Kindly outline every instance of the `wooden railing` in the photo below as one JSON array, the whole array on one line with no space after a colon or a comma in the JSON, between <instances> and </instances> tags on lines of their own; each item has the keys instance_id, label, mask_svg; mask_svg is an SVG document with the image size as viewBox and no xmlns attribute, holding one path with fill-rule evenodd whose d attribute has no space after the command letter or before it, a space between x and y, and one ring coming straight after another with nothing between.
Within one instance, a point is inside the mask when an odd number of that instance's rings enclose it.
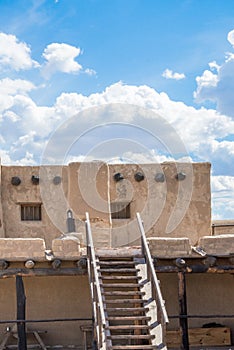
<instances>
[{"instance_id":1,"label":"wooden railing","mask_svg":"<svg viewBox=\"0 0 234 350\"><path fill-rule=\"evenodd\" d=\"M139 213L137 213L137 217L141 238L142 252L144 257L145 257L147 265L147 278L151 281L152 291L152 295L155 300L157 305L158 321L162 326L163 333L163 338L165 338L165 326L169 321L167 313L165 306L165 302L163 299L159 283L154 267L150 251L148 245L145 232L141 218Z\"/></svg>"},{"instance_id":2,"label":"wooden railing","mask_svg":"<svg viewBox=\"0 0 234 350\"><path fill-rule=\"evenodd\" d=\"M86 233L87 255L87 263L89 279L90 288L93 307L92 309L93 313L94 327L94 336L93 338L96 343L96 349L104 350L108 350L107 343L107 338L106 327L107 323L105 314L104 310L104 306L101 292L101 288L99 279L95 252L93 242L91 229L89 217L89 213L86 213Z\"/></svg>"}]
</instances>

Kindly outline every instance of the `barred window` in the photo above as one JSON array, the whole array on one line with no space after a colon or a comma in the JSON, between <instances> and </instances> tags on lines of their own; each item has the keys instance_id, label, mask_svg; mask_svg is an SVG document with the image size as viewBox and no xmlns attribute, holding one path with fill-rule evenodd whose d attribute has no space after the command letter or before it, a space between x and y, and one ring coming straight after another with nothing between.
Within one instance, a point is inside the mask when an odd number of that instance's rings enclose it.
<instances>
[{"instance_id":1,"label":"barred window","mask_svg":"<svg viewBox=\"0 0 234 350\"><path fill-rule=\"evenodd\" d=\"M129 219L130 217L130 203L117 202L113 202L112 204L111 202L111 218L114 219Z\"/></svg>"},{"instance_id":2,"label":"barred window","mask_svg":"<svg viewBox=\"0 0 234 350\"><path fill-rule=\"evenodd\" d=\"M21 204L21 220L24 221L41 221L41 204Z\"/></svg>"}]
</instances>

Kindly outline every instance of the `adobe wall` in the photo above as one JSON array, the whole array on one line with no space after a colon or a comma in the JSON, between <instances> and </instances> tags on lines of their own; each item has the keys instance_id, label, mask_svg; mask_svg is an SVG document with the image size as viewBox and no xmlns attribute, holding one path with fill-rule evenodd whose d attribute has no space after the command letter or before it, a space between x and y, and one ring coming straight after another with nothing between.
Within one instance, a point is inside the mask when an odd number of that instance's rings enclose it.
<instances>
[{"instance_id":1,"label":"adobe wall","mask_svg":"<svg viewBox=\"0 0 234 350\"><path fill-rule=\"evenodd\" d=\"M102 162L98 162L82 163L70 163L68 167L69 181L68 198L69 206L73 211L76 222L76 231L83 233L84 240L85 242L85 228L84 224L85 214L87 211L89 214L91 224L94 243L97 247L110 247L110 218L109 195L109 170L107 164Z\"/></svg>"},{"instance_id":2,"label":"adobe wall","mask_svg":"<svg viewBox=\"0 0 234 350\"><path fill-rule=\"evenodd\" d=\"M0 158L0 237L4 237L5 232L4 231L3 215L2 204L2 186L1 184L2 178L1 171L2 173L1 160Z\"/></svg>"},{"instance_id":3,"label":"adobe wall","mask_svg":"<svg viewBox=\"0 0 234 350\"><path fill-rule=\"evenodd\" d=\"M211 234L211 206L210 183L210 163L162 163L163 164L130 165L109 165L110 177L110 201L116 201L130 203L131 213L131 218L135 218L136 212L140 212L148 236L173 238L174 237L189 237L192 245L195 245L202 236ZM131 235L131 232L138 232L137 224L129 223L130 219L122 220L113 219L112 222L112 245L118 246L137 243ZM139 182L134 179L134 175L139 171L145 174L145 179ZM117 173L121 173L125 179L118 182L114 181L113 176ZM180 182L176 177L178 173L183 173L187 176ZM164 181L156 181L157 174L164 174Z\"/></svg>"},{"instance_id":4,"label":"adobe wall","mask_svg":"<svg viewBox=\"0 0 234 350\"><path fill-rule=\"evenodd\" d=\"M83 276L69 277L25 277L24 282L26 298L26 318L31 319L62 318L82 317L87 318L91 317L91 302L87 275ZM187 304L188 314L193 315L217 314L228 315L234 315L233 275L229 274L193 273L195 274L186 274L187 294ZM79 326L86 323L85 321L64 323L62 322L29 324L28 327L34 330L47 331L46 335L42 332L41 337L46 345L82 345L82 333ZM165 299L168 315L178 315L179 311L178 302L178 279L177 274L171 273L158 273L163 297ZM7 279L0 279L0 287L2 292L0 295L1 318L5 320L13 320L16 316L16 304L15 279L9 278ZM202 327L203 324L213 322L220 323L231 328L232 338L232 344L234 341L234 322L233 318L198 319L189 319L189 328ZM171 319L166 329L174 330L179 328L179 323L177 319ZM7 325L0 325L0 334L3 334Z\"/></svg>"},{"instance_id":5,"label":"adobe wall","mask_svg":"<svg viewBox=\"0 0 234 350\"><path fill-rule=\"evenodd\" d=\"M44 238L47 250L51 248L52 240L67 232L66 221L66 214L68 209L72 209L76 225L76 231L82 234L85 243L85 212L89 212L95 246L104 247L115 247L139 244L139 231L136 221L136 213L140 212L148 236L157 237L189 237L192 245L196 244L201 236L211 235L210 163L172 163L135 165L135 164L108 165L101 162L91 162L89 163L72 163L67 166L46 166L40 167L16 166L1 166L1 199L3 215L2 221L3 225L0 229L0 236L15 238ZM20 208L22 203L42 203L42 221L21 221ZM111 219L111 206L113 202L130 204L130 219ZM13 176L18 176L22 182L18 186L12 185L11 180ZM33 184L31 180L32 175L40 177L39 185ZM114 178L115 173L122 173L124 178L118 182ZM145 176L141 181L137 181L134 176L140 172ZM185 178L179 180L175 177L180 173L185 174ZM163 175L163 181L154 178L159 175ZM59 177L61 182L53 181ZM0 207L0 221L1 219L1 205Z\"/></svg>"},{"instance_id":6,"label":"adobe wall","mask_svg":"<svg viewBox=\"0 0 234 350\"><path fill-rule=\"evenodd\" d=\"M87 276L67 277L35 277L23 278L26 297L26 319L33 319L78 318L91 318L91 304L88 280ZM40 335L46 345L82 345L83 341L83 336L79 326L86 323L91 324L91 321L73 321L71 322L62 322L40 323L28 324L27 327L32 330L47 331L47 333L41 333ZM0 288L1 290L0 297L1 320L12 320L16 319L16 302L15 279L10 278L8 279L0 279ZM0 329L1 340L6 328L9 324L1 324ZM13 344L14 339L10 338L9 344ZM33 340L31 337L28 341L28 343ZM34 338L34 345L36 343Z\"/></svg>"},{"instance_id":7,"label":"adobe wall","mask_svg":"<svg viewBox=\"0 0 234 350\"><path fill-rule=\"evenodd\" d=\"M5 235L6 238L16 238L20 237L25 238L42 238L45 240L47 247L50 247L51 242L54 238L58 237L62 234L55 225L51 222L41 196L41 186L32 184L31 177L40 175L40 167L18 166L12 166L8 167L2 166L2 184L1 188L2 194L2 199L3 219ZM49 194L54 192L54 188L53 177L61 168L51 167L47 168L48 176L41 180L46 189L47 199L51 209L60 220L65 230L66 214L66 210L64 212L56 199ZM21 221L20 204L30 203L35 204L42 203L42 221ZM20 178L21 182L17 187L11 184L11 179L16 176ZM66 172L63 172L63 184L66 188L67 181L66 176Z\"/></svg>"},{"instance_id":8,"label":"adobe wall","mask_svg":"<svg viewBox=\"0 0 234 350\"><path fill-rule=\"evenodd\" d=\"M216 220L212 221L212 235L232 234L234 234L234 220Z\"/></svg>"},{"instance_id":9,"label":"adobe wall","mask_svg":"<svg viewBox=\"0 0 234 350\"><path fill-rule=\"evenodd\" d=\"M186 274L187 307L188 315L234 315L234 296L233 292L234 284L233 276L230 274L195 273L193 274ZM178 298L178 279L177 274L173 274L157 273L159 279L163 297L166 303L166 308L169 315L179 315ZM231 328L232 340L232 345L234 341L234 318L217 318L208 319L190 318L188 322L190 328L202 327L203 324L214 322L224 325ZM168 329L173 330L179 329L179 321L171 319L167 327Z\"/></svg>"}]
</instances>

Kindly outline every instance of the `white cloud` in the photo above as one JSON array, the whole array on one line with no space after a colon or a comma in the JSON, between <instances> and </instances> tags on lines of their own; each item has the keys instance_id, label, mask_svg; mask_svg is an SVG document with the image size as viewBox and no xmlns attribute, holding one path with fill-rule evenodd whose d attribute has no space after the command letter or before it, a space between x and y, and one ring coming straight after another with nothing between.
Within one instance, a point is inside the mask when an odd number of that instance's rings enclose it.
<instances>
[{"instance_id":1,"label":"white cloud","mask_svg":"<svg viewBox=\"0 0 234 350\"><path fill-rule=\"evenodd\" d=\"M33 83L29 81L20 79L16 79L14 80L7 78L3 78L5 79L0 80L0 95L14 95L19 93L22 94L27 93L34 89L35 87Z\"/></svg>"},{"instance_id":2,"label":"white cloud","mask_svg":"<svg viewBox=\"0 0 234 350\"><path fill-rule=\"evenodd\" d=\"M202 75L196 78L197 84L197 88L195 92L194 91L194 96L197 102L201 103L205 101L214 101L217 105L217 111L224 114L234 117L234 101L233 97L234 83L234 52L228 52L225 57L223 63L219 65L214 61L209 64L211 70L205 70ZM234 29L228 33L227 39L234 48ZM215 73L211 72L215 70Z\"/></svg>"},{"instance_id":3,"label":"white cloud","mask_svg":"<svg viewBox=\"0 0 234 350\"><path fill-rule=\"evenodd\" d=\"M86 68L84 72L89 75L92 76L97 74L95 70L88 68Z\"/></svg>"},{"instance_id":4,"label":"white cloud","mask_svg":"<svg viewBox=\"0 0 234 350\"><path fill-rule=\"evenodd\" d=\"M0 108L2 115L0 127L5 142L1 152L3 164L25 164L32 165L40 163L40 158L46 143L57 126L62 125L71 117L80 112L96 106L100 106L113 103L120 103L136 105L152 110L162 116L166 121L170 123L181 138L189 153L190 157L197 161L209 161L213 163L214 174L227 175L227 179L222 176L213 178L213 190L215 194L213 200L215 214L220 210L224 210L225 202L227 206L227 216L233 213L234 204L226 202L226 193L233 193L226 179L232 180L234 157L234 142L225 139L234 129L234 121L229 117L222 115L211 109L202 108L196 109L181 102L172 101L166 93L159 93L155 90L147 86L129 86L119 82L108 87L102 92L86 96L75 93L62 93L56 100L55 104L51 107L43 106L38 106L28 94L35 87L26 81L15 81L5 80L0 82L0 95L4 101L9 101L4 105L0 97ZM167 154L158 153L156 149L148 147L147 152L140 152L129 150L121 152L121 157L138 162L147 162L154 161L159 162L173 160L173 157ZM68 149L67 160L76 159L80 160L95 159L92 155L86 155L86 149L81 147L88 145L94 146L103 141L98 134L86 137L84 142L75 154ZM92 119L88 121L94 126L103 123L103 115L91 115ZM71 130L65 128L60 143L55 147L59 147L65 142L69 142ZM119 121L126 123L132 123L132 116L127 114L119 114ZM151 130L154 120L147 117L144 122L146 129ZM86 125L85 113L78 121L78 125L82 128ZM220 192L215 191L221 186L226 186L225 195L220 196ZM135 136L139 143L147 143L147 139L144 140ZM79 129L71 131L79 134ZM116 149L118 154L119 145ZM126 137L131 137L126 133Z\"/></svg>"},{"instance_id":5,"label":"white cloud","mask_svg":"<svg viewBox=\"0 0 234 350\"><path fill-rule=\"evenodd\" d=\"M220 67L217 63L216 61L211 61L213 62L209 62L208 64L210 68L211 71L217 71L218 72L220 68Z\"/></svg>"},{"instance_id":6,"label":"white cloud","mask_svg":"<svg viewBox=\"0 0 234 350\"><path fill-rule=\"evenodd\" d=\"M212 206L213 218L216 219L233 219L234 215L234 177L232 176L212 176L211 180L212 194Z\"/></svg>"},{"instance_id":7,"label":"white cloud","mask_svg":"<svg viewBox=\"0 0 234 350\"><path fill-rule=\"evenodd\" d=\"M234 46L234 30L232 30L228 33L227 38L228 42L229 41L232 46Z\"/></svg>"},{"instance_id":8,"label":"white cloud","mask_svg":"<svg viewBox=\"0 0 234 350\"><path fill-rule=\"evenodd\" d=\"M185 78L185 74L183 73L173 72L172 70L168 69L166 69L162 74L163 77L167 79L180 80Z\"/></svg>"},{"instance_id":9,"label":"white cloud","mask_svg":"<svg viewBox=\"0 0 234 350\"><path fill-rule=\"evenodd\" d=\"M48 45L47 46L42 55L45 58L46 62L42 69L42 72L45 77L48 78L56 72L73 73L77 73L81 71L82 67L79 63L74 60L81 54L81 49L64 43L53 43Z\"/></svg>"},{"instance_id":10,"label":"white cloud","mask_svg":"<svg viewBox=\"0 0 234 350\"><path fill-rule=\"evenodd\" d=\"M3 68L9 68L17 71L30 69L34 67L38 67L39 66L38 62L32 60L30 47L25 43L18 40L14 35L7 34L0 32L0 66Z\"/></svg>"},{"instance_id":11,"label":"white cloud","mask_svg":"<svg viewBox=\"0 0 234 350\"><path fill-rule=\"evenodd\" d=\"M206 70L205 70L201 76L196 77L197 86L197 90L194 92L194 96L198 101L200 96L203 89L204 88L209 88L216 87L218 83L218 75L211 72L212 71ZM203 95L203 99L205 98ZM211 90L210 88L209 92Z\"/></svg>"},{"instance_id":12,"label":"white cloud","mask_svg":"<svg viewBox=\"0 0 234 350\"><path fill-rule=\"evenodd\" d=\"M56 100L55 105L50 107L42 106L38 106L26 93L33 87L26 83L22 85L22 91L19 90L20 82L18 82L11 88L5 90L12 94L5 96L0 93L2 97L2 104L0 99L0 111L2 114L2 119L1 128L4 132L4 138L8 140L9 144L14 145L11 153L15 155L16 141L19 142L26 134L34 137L28 143L20 144L19 149L22 148L22 153L33 148L37 152L41 152L44 143L55 129L59 125L74 115L85 109L111 103L119 103L132 104L151 109L160 115L173 126L185 145L189 153L192 154L193 159L207 161L215 162L214 166L217 173L225 163L224 170L229 174L231 170L231 165L234 161L233 146L233 141L225 141L225 137L227 137L234 128L234 121L229 117L219 114L215 110L202 108L196 109L181 102L172 101L165 93L159 93L153 89L147 86L133 86L125 85L120 82L107 87L103 92L85 96L81 94L73 93L62 93ZM128 115L120 115L119 117L122 122L132 122ZM102 116L94 116L93 125L102 123ZM146 121L148 129L150 129L151 122L150 119ZM86 120L80 120L80 126L85 125ZM40 154L38 153L34 155L39 158ZM11 87L12 82L8 85Z\"/></svg>"}]
</instances>

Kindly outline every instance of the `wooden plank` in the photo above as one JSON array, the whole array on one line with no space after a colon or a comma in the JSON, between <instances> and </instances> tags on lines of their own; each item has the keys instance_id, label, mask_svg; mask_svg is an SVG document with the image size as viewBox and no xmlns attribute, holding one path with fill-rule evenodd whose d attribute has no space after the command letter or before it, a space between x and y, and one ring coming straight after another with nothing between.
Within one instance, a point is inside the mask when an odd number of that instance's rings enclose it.
<instances>
[{"instance_id":1,"label":"wooden plank","mask_svg":"<svg viewBox=\"0 0 234 350\"><path fill-rule=\"evenodd\" d=\"M43 350L47 350L46 346L45 345L37 331L33 331L33 334L37 341L40 345Z\"/></svg>"},{"instance_id":2,"label":"wooden plank","mask_svg":"<svg viewBox=\"0 0 234 350\"><path fill-rule=\"evenodd\" d=\"M86 269L74 268L70 267L72 268L62 268L58 269L48 268L36 268L32 269L22 268L10 268L6 270L1 270L0 273L0 278L4 278L20 276L30 277L39 276L70 276L83 275L87 274L87 270Z\"/></svg>"},{"instance_id":3,"label":"wooden plank","mask_svg":"<svg viewBox=\"0 0 234 350\"><path fill-rule=\"evenodd\" d=\"M220 346L231 345L231 333L230 328L226 327L215 327L213 328L193 328L188 330L189 338L189 342L190 346ZM181 346L181 333L180 329L175 331L167 331L166 335L167 345L169 347L173 347L173 348Z\"/></svg>"},{"instance_id":4,"label":"wooden plank","mask_svg":"<svg viewBox=\"0 0 234 350\"><path fill-rule=\"evenodd\" d=\"M5 347L9 338L10 338L11 334L10 332L7 332L4 336L2 341L0 345L0 350L3 350Z\"/></svg>"}]
</instances>

